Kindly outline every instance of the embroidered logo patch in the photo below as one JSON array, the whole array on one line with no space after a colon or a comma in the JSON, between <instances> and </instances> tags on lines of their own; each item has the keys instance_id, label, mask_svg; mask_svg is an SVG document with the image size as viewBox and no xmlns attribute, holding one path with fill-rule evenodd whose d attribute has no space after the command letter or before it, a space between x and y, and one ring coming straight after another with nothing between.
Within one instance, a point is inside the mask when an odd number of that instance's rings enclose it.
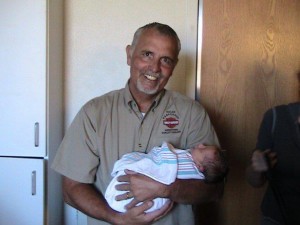
<instances>
[{"instance_id":1,"label":"embroidered logo patch","mask_svg":"<svg viewBox=\"0 0 300 225\"><path fill-rule=\"evenodd\" d=\"M176 127L179 123L178 119L177 119L173 117L168 117L163 120L163 124L170 128L172 128Z\"/></svg>"},{"instance_id":2,"label":"embroidered logo patch","mask_svg":"<svg viewBox=\"0 0 300 225\"><path fill-rule=\"evenodd\" d=\"M161 133L180 133L180 131L176 128L179 124L179 117L176 112L177 111L171 110L167 110L169 111L166 111L163 117L163 123L167 128Z\"/></svg>"}]
</instances>

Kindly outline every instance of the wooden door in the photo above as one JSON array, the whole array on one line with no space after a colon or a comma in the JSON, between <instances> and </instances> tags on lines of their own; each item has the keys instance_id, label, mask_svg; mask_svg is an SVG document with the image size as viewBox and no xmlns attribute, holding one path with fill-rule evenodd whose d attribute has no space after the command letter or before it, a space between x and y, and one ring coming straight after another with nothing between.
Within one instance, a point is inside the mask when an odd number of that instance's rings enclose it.
<instances>
[{"instance_id":1,"label":"wooden door","mask_svg":"<svg viewBox=\"0 0 300 225\"><path fill-rule=\"evenodd\" d=\"M265 188L255 189L246 183L245 170L254 147L259 126L264 112L269 108L275 105L298 101L298 82L297 75L300 70L300 0L204 0L203 5L203 37L201 75L200 102L206 107L218 134L222 147L227 150L230 166L230 171L223 198L220 203L201 206L197 209L198 225L259 225L260 205Z\"/></svg>"}]
</instances>

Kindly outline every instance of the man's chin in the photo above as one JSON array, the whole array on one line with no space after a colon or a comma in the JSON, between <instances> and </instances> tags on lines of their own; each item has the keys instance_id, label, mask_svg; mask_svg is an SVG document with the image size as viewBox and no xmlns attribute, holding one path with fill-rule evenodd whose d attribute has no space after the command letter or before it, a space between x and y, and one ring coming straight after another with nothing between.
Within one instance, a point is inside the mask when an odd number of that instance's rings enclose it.
<instances>
[{"instance_id":1,"label":"man's chin","mask_svg":"<svg viewBox=\"0 0 300 225\"><path fill-rule=\"evenodd\" d=\"M155 88L145 88L144 86L140 85L138 85L138 89L139 91L145 93L143 94L154 95L158 93L158 89L157 87Z\"/></svg>"},{"instance_id":2,"label":"man's chin","mask_svg":"<svg viewBox=\"0 0 300 225\"><path fill-rule=\"evenodd\" d=\"M150 95L155 95L159 92L156 90L142 89L144 90L139 90L145 94Z\"/></svg>"}]
</instances>

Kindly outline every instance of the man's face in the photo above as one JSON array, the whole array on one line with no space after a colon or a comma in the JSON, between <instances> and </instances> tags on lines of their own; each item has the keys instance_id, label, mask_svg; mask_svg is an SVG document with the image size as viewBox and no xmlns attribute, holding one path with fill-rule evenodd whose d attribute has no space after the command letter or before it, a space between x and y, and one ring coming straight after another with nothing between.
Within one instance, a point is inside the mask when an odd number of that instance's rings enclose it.
<instances>
[{"instance_id":1,"label":"man's face","mask_svg":"<svg viewBox=\"0 0 300 225\"><path fill-rule=\"evenodd\" d=\"M164 88L172 74L174 69L177 62L177 56L178 56L176 39L165 35L160 34L159 32L153 29L151 29L143 32L140 36L135 46L127 46L126 53L127 51L127 63L130 67L130 89L133 95L137 94L141 94L154 95L160 92Z\"/></svg>"}]
</instances>

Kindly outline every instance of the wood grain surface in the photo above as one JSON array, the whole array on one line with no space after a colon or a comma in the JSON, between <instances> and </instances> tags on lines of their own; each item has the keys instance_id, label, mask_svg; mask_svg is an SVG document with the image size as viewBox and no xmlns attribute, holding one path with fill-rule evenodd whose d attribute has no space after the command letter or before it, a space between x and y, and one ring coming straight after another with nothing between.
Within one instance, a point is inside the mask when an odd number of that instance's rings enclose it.
<instances>
[{"instance_id":1,"label":"wood grain surface","mask_svg":"<svg viewBox=\"0 0 300 225\"><path fill-rule=\"evenodd\" d=\"M200 101L206 108L214 125L223 148L227 150L230 166L230 171L223 198L221 202L202 205L197 207L197 224L206 225L259 225L260 205L265 188L255 189L246 183L245 170L255 146L258 129L264 112L271 106L299 101L299 85L297 77L300 69L300 1L296 0L203 0L203 35L202 58Z\"/></svg>"}]
</instances>

